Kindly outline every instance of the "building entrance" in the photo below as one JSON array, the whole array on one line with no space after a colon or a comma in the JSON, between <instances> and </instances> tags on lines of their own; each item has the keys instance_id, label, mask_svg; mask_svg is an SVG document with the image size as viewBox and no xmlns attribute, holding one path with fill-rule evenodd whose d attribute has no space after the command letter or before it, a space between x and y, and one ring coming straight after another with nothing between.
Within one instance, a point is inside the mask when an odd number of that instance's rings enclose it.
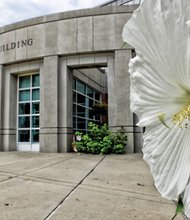
<instances>
[{"instance_id":1,"label":"building entrance","mask_svg":"<svg viewBox=\"0 0 190 220\"><path fill-rule=\"evenodd\" d=\"M18 105L17 128L17 150L20 151L39 151L39 138L40 122L39 124L40 118L40 79L39 74L32 74L28 75L22 75L18 77Z\"/></svg>"}]
</instances>

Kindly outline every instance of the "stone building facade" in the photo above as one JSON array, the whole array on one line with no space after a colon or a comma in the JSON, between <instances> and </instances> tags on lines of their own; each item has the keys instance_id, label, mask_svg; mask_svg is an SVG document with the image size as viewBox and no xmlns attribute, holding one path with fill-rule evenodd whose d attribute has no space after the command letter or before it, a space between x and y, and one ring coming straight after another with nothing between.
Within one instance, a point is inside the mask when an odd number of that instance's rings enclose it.
<instances>
[{"instance_id":1,"label":"stone building facade","mask_svg":"<svg viewBox=\"0 0 190 220\"><path fill-rule=\"evenodd\" d=\"M127 153L132 153L141 151L141 131L135 126L136 118L130 111L129 105L130 81L128 71L128 62L132 55L132 48L128 45L123 48L122 35L122 30L124 25L131 15L136 6L110 6L60 13L36 18L20 22L6 26L0 28L0 151L13 151L17 150L26 151L57 152L67 152L71 151L71 144L73 136L73 105L73 82L77 80L79 86L79 90L85 86L85 91L108 93L108 111L109 127L114 130L124 126L128 137ZM101 69L106 69L106 76L102 74ZM85 93L85 97L91 99L91 95Z\"/></svg>"}]
</instances>

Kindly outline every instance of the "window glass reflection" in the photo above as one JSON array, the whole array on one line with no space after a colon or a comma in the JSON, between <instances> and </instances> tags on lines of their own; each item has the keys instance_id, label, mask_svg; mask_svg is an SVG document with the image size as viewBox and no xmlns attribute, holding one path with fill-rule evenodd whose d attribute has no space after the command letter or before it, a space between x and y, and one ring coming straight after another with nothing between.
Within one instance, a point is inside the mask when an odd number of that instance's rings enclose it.
<instances>
[{"instance_id":1,"label":"window glass reflection","mask_svg":"<svg viewBox=\"0 0 190 220\"><path fill-rule=\"evenodd\" d=\"M98 101L100 101L100 93L96 91L95 92L95 99Z\"/></svg>"},{"instance_id":2,"label":"window glass reflection","mask_svg":"<svg viewBox=\"0 0 190 220\"><path fill-rule=\"evenodd\" d=\"M86 117L85 110L85 108L80 106L77 106L77 116L84 117Z\"/></svg>"},{"instance_id":3,"label":"window glass reflection","mask_svg":"<svg viewBox=\"0 0 190 220\"><path fill-rule=\"evenodd\" d=\"M94 115L91 109L89 112L89 118L92 119L94 118Z\"/></svg>"},{"instance_id":4,"label":"window glass reflection","mask_svg":"<svg viewBox=\"0 0 190 220\"><path fill-rule=\"evenodd\" d=\"M36 103L32 103L32 114L39 114L40 110L39 112L40 104L39 102L34 102Z\"/></svg>"},{"instance_id":5,"label":"window glass reflection","mask_svg":"<svg viewBox=\"0 0 190 220\"><path fill-rule=\"evenodd\" d=\"M76 102L76 97L77 95L75 91L73 93L73 102Z\"/></svg>"},{"instance_id":6,"label":"window glass reflection","mask_svg":"<svg viewBox=\"0 0 190 220\"><path fill-rule=\"evenodd\" d=\"M32 127L34 128L38 128L39 126L39 116L32 116Z\"/></svg>"},{"instance_id":7,"label":"window glass reflection","mask_svg":"<svg viewBox=\"0 0 190 220\"><path fill-rule=\"evenodd\" d=\"M19 91L19 101L30 101L30 90L25 90L23 91Z\"/></svg>"},{"instance_id":8,"label":"window glass reflection","mask_svg":"<svg viewBox=\"0 0 190 220\"><path fill-rule=\"evenodd\" d=\"M73 90L76 90L76 81L77 80L73 79Z\"/></svg>"},{"instance_id":9,"label":"window glass reflection","mask_svg":"<svg viewBox=\"0 0 190 220\"><path fill-rule=\"evenodd\" d=\"M40 94L39 89L33 89L32 92L32 100L40 100Z\"/></svg>"},{"instance_id":10,"label":"window glass reflection","mask_svg":"<svg viewBox=\"0 0 190 220\"><path fill-rule=\"evenodd\" d=\"M30 103L22 103L20 104L19 105L19 115L30 114Z\"/></svg>"},{"instance_id":11,"label":"window glass reflection","mask_svg":"<svg viewBox=\"0 0 190 220\"><path fill-rule=\"evenodd\" d=\"M40 85L40 78L39 74L35 75L32 75L32 87L39 87Z\"/></svg>"},{"instance_id":12,"label":"window glass reflection","mask_svg":"<svg viewBox=\"0 0 190 220\"><path fill-rule=\"evenodd\" d=\"M76 129L76 117L73 117L73 129Z\"/></svg>"},{"instance_id":13,"label":"window glass reflection","mask_svg":"<svg viewBox=\"0 0 190 220\"><path fill-rule=\"evenodd\" d=\"M77 118L77 129L80 129L78 130L82 129L82 130L86 129L86 120L85 119Z\"/></svg>"},{"instance_id":14,"label":"window glass reflection","mask_svg":"<svg viewBox=\"0 0 190 220\"><path fill-rule=\"evenodd\" d=\"M28 116L23 116L19 117L19 128L30 128L30 117Z\"/></svg>"},{"instance_id":15,"label":"window glass reflection","mask_svg":"<svg viewBox=\"0 0 190 220\"><path fill-rule=\"evenodd\" d=\"M85 94L85 85L82 83L78 81L77 82L77 91L81 93Z\"/></svg>"},{"instance_id":16,"label":"window glass reflection","mask_svg":"<svg viewBox=\"0 0 190 220\"><path fill-rule=\"evenodd\" d=\"M76 115L76 106L77 105L73 104L73 115Z\"/></svg>"},{"instance_id":17,"label":"window glass reflection","mask_svg":"<svg viewBox=\"0 0 190 220\"><path fill-rule=\"evenodd\" d=\"M80 94L77 94L77 103L84 106L86 105L86 97Z\"/></svg>"},{"instance_id":18,"label":"window glass reflection","mask_svg":"<svg viewBox=\"0 0 190 220\"><path fill-rule=\"evenodd\" d=\"M39 141L39 130L32 130L32 143L38 143Z\"/></svg>"},{"instance_id":19,"label":"window glass reflection","mask_svg":"<svg viewBox=\"0 0 190 220\"><path fill-rule=\"evenodd\" d=\"M87 95L92 98L93 98L93 94L94 94L93 90L91 88L87 87Z\"/></svg>"},{"instance_id":20,"label":"window glass reflection","mask_svg":"<svg viewBox=\"0 0 190 220\"><path fill-rule=\"evenodd\" d=\"M21 142L30 142L30 130L19 130L18 135L18 141Z\"/></svg>"},{"instance_id":21,"label":"window glass reflection","mask_svg":"<svg viewBox=\"0 0 190 220\"><path fill-rule=\"evenodd\" d=\"M19 88L29 88L30 86L30 76L22 76L24 77L19 77Z\"/></svg>"}]
</instances>

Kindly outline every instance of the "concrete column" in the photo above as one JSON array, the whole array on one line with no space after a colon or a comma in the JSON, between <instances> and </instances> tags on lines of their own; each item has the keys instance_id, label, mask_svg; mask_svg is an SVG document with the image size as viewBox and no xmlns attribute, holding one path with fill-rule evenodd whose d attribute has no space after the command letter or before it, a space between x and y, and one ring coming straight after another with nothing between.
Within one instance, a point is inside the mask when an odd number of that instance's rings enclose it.
<instances>
[{"instance_id":1,"label":"concrete column","mask_svg":"<svg viewBox=\"0 0 190 220\"><path fill-rule=\"evenodd\" d=\"M58 56L47 56L49 57L44 57L42 70L41 68L40 72L40 151L43 152L58 152Z\"/></svg>"},{"instance_id":2,"label":"concrete column","mask_svg":"<svg viewBox=\"0 0 190 220\"><path fill-rule=\"evenodd\" d=\"M131 51L129 50L117 50L119 51L115 51L115 60L114 58L110 58L108 64L109 69L108 78L108 107L109 127L113 130L121 129L122 125L125 129L128 137L128 140L126 148L127 153L134 153L134 134L133 115L130 110L130 79L128 71L128 64L129 60L131 57Z\"/></svg>"},{"instance_id":3,"label":"concrete column","mask_svg":"<svg viewBox=\"0 0 190 220\"><path fill-rule=\"evenodd\" d=\"M2 100L2 106L1 110L2 122L2 129L1 131L3 135L2 136L2 150L7 151L15 151L16 149L16 131L17 123L16 125L17 117L17 76L5 71L3 75L2 82L2 90L1 88L2 96L1 94Z\"/></svg>"},{"instance_id":4,"label":"concrete column","mask_svg":"<svg viewBox=\"0 0 190 220\"><path fill-rule=\"evenodd\" d=\"M0 151L4 150L3 149L2 142L3 135L2 131L2 127L3 111L2 112L3 108L3 101L2 97L3 89L3 65L0 65Z\"/></svg>"},{"instance_id":5,"label":"concrete column","mask_svg":"<svg viewBox=\"0 0 190 220\"><path fill-rule=\"evenodd\" d=\"M142 149L143 141L142 139L143 129L135 125L138 123L138 119L137 115L134 114L134 152L137 153L142 153Z\"/></svg>"},{"instance_id":6,"label":"concrete column","mask_svg":"<svg viewBox=\"0 0 190 220\"><path fill-rule=\"evenodd\" d=\"M67 65L67 60L68 59L64 58L60 60L59 84L59 152L67 152L71 151L71 146L73 134L72 121L72 114L73 110L72 109L73 93L72 88L73 78L73 74L72 69L70 69Z\"/></svg>"}]
</instances>

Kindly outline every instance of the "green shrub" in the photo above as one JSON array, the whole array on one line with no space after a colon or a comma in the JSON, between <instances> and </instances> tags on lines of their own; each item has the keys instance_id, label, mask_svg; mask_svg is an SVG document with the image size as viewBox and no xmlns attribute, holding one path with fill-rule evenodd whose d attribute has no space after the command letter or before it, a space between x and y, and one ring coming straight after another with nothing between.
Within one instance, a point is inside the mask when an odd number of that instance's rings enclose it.
<instances>
[{"instance_id":1,"label":"green shrub","mask_svg":"<svg viewBox=\"0 0 190 220\"><path fill-rule=\"evenodd\" d=\"M116 144L118 145L114 145L113 148L113 153L116 154L124 154L125 152L125 150L122 144Z\"/></svg>"},{"instance_id":2,"label":"green shrub","mask_svg":"<svg viewBox=\"0 0 190 220\"><path fill-rule=\"evenodd\" d=\"M125 134L125 130L122 126L122 128L114 133L112 133L111 138L112 143L113 147L113 153L117 154L121 154L125 153L124 145L125 146L127 142L127 135Z\"/></svg>"},{"instance_id":3,"label":"green shrub","mask_svg":"<svg viewBox=\"0 0 190 220\"><path fill-rule=\"evenodd\" d=\"M100 126L91 122L90 122L88 126L88 134L84 134L84 136L81 132L77 132L74 134L78 137L77 141L73 143L76 147L77 151L82 153L103 154L111 154L109 153L121 154L125 153L125 146L127 142L127 136L126 136L124 128L123 128L118 131L114 133L109 130L107 125L105 124L102 126Z\"/></svg>"}]
</instances>

